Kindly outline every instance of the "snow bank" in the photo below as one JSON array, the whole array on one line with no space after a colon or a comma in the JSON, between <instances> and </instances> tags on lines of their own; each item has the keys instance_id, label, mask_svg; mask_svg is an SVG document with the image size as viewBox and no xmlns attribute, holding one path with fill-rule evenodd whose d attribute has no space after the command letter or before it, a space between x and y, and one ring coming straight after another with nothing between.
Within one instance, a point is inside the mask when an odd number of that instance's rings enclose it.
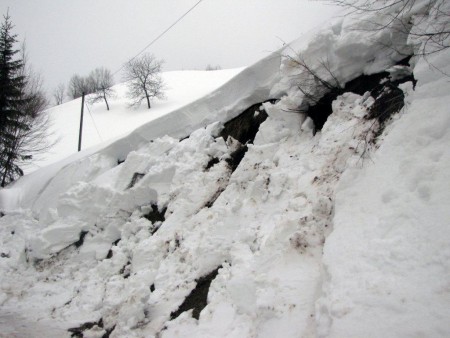
<instances>
[{"instance_id":1,"label":"snow bank","mask_svg":"<svg viewBox=\"0 0 450 338\"><path fill-rule=\"evenodd\" d=\"M419 61L415 68L415 76L419 83L414 91L408 90L409 104L403 116L393 124L378 150L364 167L345 171L336 195L336 210L334 220L334 230L328 238L324 250L324 264L327 277L324 286L324 295L318 304L317 311L320 335L326 337L406 337L421 336L446 337L450 331L450 323L444 319L450 316L450 295L449 291L450 271L449 225L450 213L448 206L450 199L450 153L447 148L450 143L450 129L448 77L442 72L449 73L450 51ZM441 71L430 69L430 64L437 66Z\"/></svg>"}]
</instances>

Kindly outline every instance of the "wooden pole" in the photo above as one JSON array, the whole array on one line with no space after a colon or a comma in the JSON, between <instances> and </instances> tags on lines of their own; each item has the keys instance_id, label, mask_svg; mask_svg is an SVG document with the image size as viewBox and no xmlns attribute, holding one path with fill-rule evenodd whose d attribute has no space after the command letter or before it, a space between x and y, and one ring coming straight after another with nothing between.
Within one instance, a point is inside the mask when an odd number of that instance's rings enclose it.
<instances>
[{"instance_id":1,"label":"wooden pole","mask_svg":"<svg viewBox=\"0 0 450 338\"><path fill-rule=\"evenodd\" d=\"M79 134L78 151L78 153L81 149L82 135L83 122L84 104L85 94L83 91L82 96L82 101L81 110L80 123Z\"/></svg>"}]
</instances>

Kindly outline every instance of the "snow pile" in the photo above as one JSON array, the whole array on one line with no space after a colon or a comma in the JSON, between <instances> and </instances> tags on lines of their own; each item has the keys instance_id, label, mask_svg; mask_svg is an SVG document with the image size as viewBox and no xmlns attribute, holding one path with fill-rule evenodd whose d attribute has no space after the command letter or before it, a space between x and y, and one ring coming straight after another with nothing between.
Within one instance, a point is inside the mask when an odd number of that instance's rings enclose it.
<instances>
[{"instance_id":1,"label":"snow pile","mask_svg":"<svg viewBox=\"0 0 450 338\"><path fill-rule=\"evenodd\" d=\"M326 233L331 224L333 187L347 161L358 162L361 156L357 141L366 135L372 122L362 120L366 111L365 100L354 94L348 94L336 101L336 112L324 127L321 138L315 138L304 116L293 113L290 123L275 116L282 114L280 109L266 104L270 119L263 124L255 142L233 174L227 161L235 147L217 136L221 124L215 123L206 128L198 130L181 142L169 137L159 139L131 153L123 164L96 176L88 182L80 182L54 200L42 194L42 199L48 203L39 218L42 230L31 238L22 239L20 248L17 240L3 242L4 250L17 250L6 262L11 270L23 265L25 259L34 262L34 267L21 272L34 275L33 288L28 278L10 283L13 289L27 290L37 298L42 297L55 307L53 314L73 325L100 319L119 336L130 335L130 328L138 336L154 335L167 325L166 334L180 330L188 335L211 335L211 329L220 337L239 327L236 336L246 336L254 332L273 332L280 324L287 325L292 332L313 332L315 291L320 280L321 252ZM222 266L209 294L210 304L202 314L199 328L192 318L184 314L169 324L164 324L195 285L196 280L218 267ZM11 239L21 236L22 230L17 224L37 226L32 217L6 215L1 220L4 231L15 232ZM153 207L161 211L165 209L165 221L151 223L145 216ZM59 290L61 281L66 289L80 291L47 293L49 288ZM218 331L213 317L221 318L222 331ZM211 158L218 158L218 163L206 169ZM143 177L130 186L136 173ZM51 280L55 275L67 276L61 280ZM295 297L300 288L305 297ZM298 134L298 127L303 123L303 131ZM227 315L227 326L223 316L223 310ZM85 310L80 314L81 303Z\"/></svg>"},{"instance_id":2,"label":"snow pile","mask_svg":"<svg viewBox=\"0 0 450 338\"><path fill-rule=\"evenodd\" d=\"M427 61L418 59L411 65L418 83L414 91L409 67L395 64L411 51L407 35L394 28L369 34L354 31L355 25L364 28L368 21L347 17L316 34L298 41L282 52L305 60L322 79L343 85L329 103L330 114L320 131L308 114L309 98L299 85L315 79L291 58L274 54L246 70L213 93L177 111L158 118L104 148L29 175L1 193L4 216L0 218L1 245L0 324L18 313L22 314L6 327L6 334L18 334L48 326L43 337L83 336L88 337L359 337L445 336L449 333L450 276L448 235L449 167L450 118L447 113L450 85L448 80L450 52L435 53ZM254 139L244 146L224 133L228 122L256 103L254 116L267 116ZM407 105L391 119L373 113L386 95L395 92ZM310 94L324 93L324 88L318 83L308 88ZM397 49L378 47L388 41L397 43ZM372 81L375 88L363 90Z\"/></svg>"}]
</instances>

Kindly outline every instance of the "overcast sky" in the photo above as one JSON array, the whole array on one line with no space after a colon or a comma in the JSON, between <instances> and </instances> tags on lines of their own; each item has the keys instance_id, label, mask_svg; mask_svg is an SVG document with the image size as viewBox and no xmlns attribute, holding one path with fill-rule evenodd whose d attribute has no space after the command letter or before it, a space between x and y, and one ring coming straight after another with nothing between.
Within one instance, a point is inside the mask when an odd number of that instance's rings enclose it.
<instances>
[{"instance_id":1,"label":"overcast sky","mask_svg":"<svg viewBox=\"0 0 450 338\"><path fill-rule=\"evenodd\" d=\"M74 73L85 75L95 68L103 65L114 72L125 62L136 54L198 2L198 0L0 0L0 10L4 15L8 9L20 41L25 39L30 63L43 76L46 89L51 90L61 83L66 83ZM208 64L231 68L250 65L283 45L280 39L287 42L295 39L305 32L326 22L337 10L323 2L302 0L204 0L147 51L166 61L163 70L204 69ZM120 82L120 75L116 75L116 82Z\"/></svg>"}]
</instances>

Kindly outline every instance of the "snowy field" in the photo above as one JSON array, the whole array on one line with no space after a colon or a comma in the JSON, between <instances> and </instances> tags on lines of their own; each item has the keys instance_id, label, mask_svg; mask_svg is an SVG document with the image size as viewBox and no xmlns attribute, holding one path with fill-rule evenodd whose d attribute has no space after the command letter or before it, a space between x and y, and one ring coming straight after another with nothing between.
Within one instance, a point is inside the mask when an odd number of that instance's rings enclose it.
<instances>
[{"instance_id":1,"label":"snowy field","mask_svg":"<svg viewBox=\"0 0 450 338\"><path fill-rule=\"evenodd\" d=\"M450 331L450 153L447 148L450 143L450 48L423 58L413 57L407 66L402 59L416 51L421 42L395 27L367 32L367 22L387 23L392 18L370 13L363 17L346 16L304 37L241 72L216 90L204 88L205 96L182 107L172 107L125 136L38 170L0 192L0 249L0 336L12 337L318 337L449 337ZM298 110L307 99L299 84L314 80L313 76L291 60L299 55L324 79L347 85L329 102L330 113L322 128L306 110ZM244 111L251 122L268 114L246 145L228 136L236 135L229 124ZM406 20L419 28L436 23L424 1L417 1ZM389 107L373 118L372 113L390 101L386 97L403 103L389 118L381 119ZM93 107L94 119L107 114L100 103ZM58 108L62 114L80 103L70 102ZM450 12L450 3L441 2L440 10ZM308 89L320 94L319 83ZM386 48L386 41L395 43L395 48ZM223 72L231 78L238 71Z\"/></svg>"}]
</instances>

